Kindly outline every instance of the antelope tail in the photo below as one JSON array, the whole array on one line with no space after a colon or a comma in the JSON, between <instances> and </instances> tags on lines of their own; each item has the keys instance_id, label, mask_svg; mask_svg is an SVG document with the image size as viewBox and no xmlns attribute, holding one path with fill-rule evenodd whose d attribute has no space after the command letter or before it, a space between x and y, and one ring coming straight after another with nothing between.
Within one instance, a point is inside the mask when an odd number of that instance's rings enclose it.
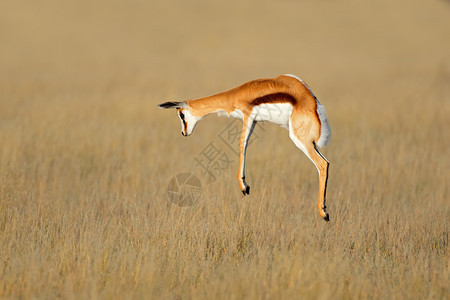
<instances>
[{"instance_id":1,"label":"antelope tail","mask_svg":"<svg viewBox=\"0 0 450 300\"><path fill-rule=\"evenodd\" d=\"M317 113L319 117L321 125L320 136L317 142L317 145L322 148L323 147L327 145L330 139L331 135L331 131L326 114L325 108L322 106L320 102L316 99L317 105Z\"/></svg>"}]
</instances>

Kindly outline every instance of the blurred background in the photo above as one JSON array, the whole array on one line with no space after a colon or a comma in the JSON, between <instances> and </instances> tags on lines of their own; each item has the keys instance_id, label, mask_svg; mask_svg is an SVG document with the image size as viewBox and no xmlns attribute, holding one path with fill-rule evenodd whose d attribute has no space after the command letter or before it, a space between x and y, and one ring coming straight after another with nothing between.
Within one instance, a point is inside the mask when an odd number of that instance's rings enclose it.
<instances>
[{"instance_id":1,"label":"blurred background","mask_svg":"<svg viewBox=\"0 0 450 300\"><path fill-rule=\"evenodd\" d=\"M449 75L449 2L440 0L425 1L376 1L366 2L353 0L321 1L211 1L50 1L7 1L2 1L0 35L2 43L0 55L2 82L18 78L38 81L48 80L56 84L62 84L68 79L75 85L95 79L101 84L108 81L112 86L139 82L146 93L159 93L162 97L176 90L188 90L186 97L214 92L254 78L271 77L286 73L295 73L319 87L326 86L346 93L361 84L373 89L390 88L414 79L424 84Z\"/></svg>"}]
</instances>

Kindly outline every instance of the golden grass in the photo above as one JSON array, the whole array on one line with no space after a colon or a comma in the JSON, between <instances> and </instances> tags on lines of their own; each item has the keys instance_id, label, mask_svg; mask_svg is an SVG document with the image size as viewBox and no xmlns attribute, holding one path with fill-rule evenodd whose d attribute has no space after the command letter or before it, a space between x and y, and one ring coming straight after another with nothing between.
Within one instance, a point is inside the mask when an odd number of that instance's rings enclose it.
<instances>
[{"instance_id":1,"label":"golden grass","mask_svg":"<svg viewBox=\"0 0 450 300\"><path fill-rule=\"evenodd\" d=\"M366 299L448 299L448 267L450 79L450 27L448 3L436 1L426 4L383 1L369 4L348 0L339 3L282 1L278 3L232 1L220 4L198 1L152 3L108 1L108 3L79 1L64 5L51 1L42 5L7 2L1 10L0 97L0 298L151 298ZM209 182L193 160L213 140L220 145L219 134L232 120L208 116L189 138L182 138L176 113L156 109L159 102L205 96L259 77L273 77L283 73L294 73L305 79L327 109L333 134L330 144L323 152L331 162L327 205L332 222L323 222L316 211L317 173L311 162L290 141L286 130L270 124L256 130L257 137L248 149L247 181L251 187L251 196L242 197L236 179L237 161L222 173L220 180ZM195 173L203 182L203 195L194 207L182 208L170 203L165 191L171 178L181 172Z\"/></svg>"}]
</instances>

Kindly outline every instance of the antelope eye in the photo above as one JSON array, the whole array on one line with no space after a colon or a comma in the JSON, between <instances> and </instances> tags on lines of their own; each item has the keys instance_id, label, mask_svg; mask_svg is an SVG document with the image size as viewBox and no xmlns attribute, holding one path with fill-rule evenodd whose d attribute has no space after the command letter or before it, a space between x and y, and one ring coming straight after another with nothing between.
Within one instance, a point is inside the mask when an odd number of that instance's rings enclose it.
<instances>
[{"instance_id":1,"label":"antelope eye","mask_svg":"<svg viewBox=\"0 0 450 300\"><path fill-rule=\"evenodd\" d=\"M184 114L182 113L180 113L180 116L183 120L184 118Z\"/></svg>"}]
</instances>

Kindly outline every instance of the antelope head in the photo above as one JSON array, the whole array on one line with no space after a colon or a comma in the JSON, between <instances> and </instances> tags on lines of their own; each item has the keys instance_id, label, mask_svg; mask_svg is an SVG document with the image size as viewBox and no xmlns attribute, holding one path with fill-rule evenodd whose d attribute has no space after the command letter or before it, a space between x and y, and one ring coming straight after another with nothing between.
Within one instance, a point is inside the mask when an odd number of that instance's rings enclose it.
<instances>
[{"instance_id":1,"label":"antelope head","mask_svg":"<svg viewBox=\"0 0 450 300\"><path fill-rule=\"evenodd\" d=\"M191 135L197 123L201 118L196 116L192 115L191 109L186 102L166 102L158 105L159 108L164 109L175 108L181 123L181 132L183 136L187 136Z\"/></svg>"}]
</instances>

